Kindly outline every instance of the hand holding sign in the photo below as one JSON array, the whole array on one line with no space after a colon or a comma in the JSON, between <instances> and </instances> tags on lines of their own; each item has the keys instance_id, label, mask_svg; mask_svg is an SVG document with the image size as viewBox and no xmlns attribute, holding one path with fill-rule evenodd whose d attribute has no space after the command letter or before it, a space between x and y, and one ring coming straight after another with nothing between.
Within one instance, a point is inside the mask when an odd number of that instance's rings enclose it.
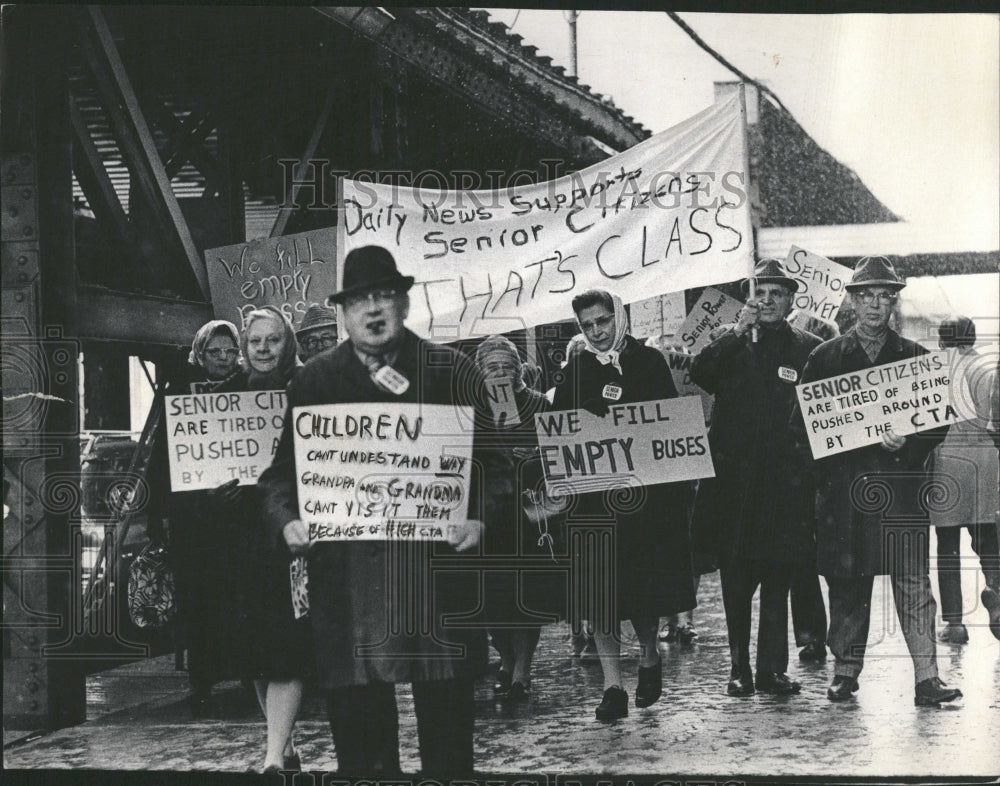
<instances>
[{"instance_id":1,"label":"hand holding sign","mask_svg":"<svg viewBox=\"0 0 1000 786\"><path fill-rule=\"evenodd\" d=\"M751 299L740 309L735 328L737 335L744 335L759 323L759 310L755 299Z\"/></svg>"},{"instance_id":2,"label":"hand holding sign","mask_svg":"<svg viewBox=\"0 0 1000 786\"><path fill-rule=\"evenodd\" d=\"M463 522L453 524L448 531L448 541L459 553L475 548L481 541L484 528L483 522L475 519L469 519Z\"/></svg>"},{"instance_id":3,"label":"hand holding sign","mask_svg":"<svg viewBox=\"0 0 1000 786\"><path fill-rule=\"evenodd\" d=\"M890 452L898 452L905 444L905 437L898 435L893 431L891 426L887 426L887 431L883 434L882 443L883 448Z\"/></svg>"},{"instance_id":4,"label":"hand holding sign","mask_svg":"<svg viewBox=\"0 0 1000 786\"><path fill-rule=\"evenodd\" d=\"M308 529L304 522L300 519L293 519L284 526L282 533L286 543L293 555L301 555L307 552L311 544Z\"/></svg>"}]
</instances>

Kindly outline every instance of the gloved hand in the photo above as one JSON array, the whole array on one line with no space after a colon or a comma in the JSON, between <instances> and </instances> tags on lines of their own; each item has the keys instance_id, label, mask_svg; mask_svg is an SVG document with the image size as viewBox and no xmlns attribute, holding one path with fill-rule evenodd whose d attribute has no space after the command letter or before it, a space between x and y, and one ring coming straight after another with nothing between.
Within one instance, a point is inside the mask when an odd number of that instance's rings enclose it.
<instances>
[{"instance_id":1,"label":"gloved hand","mask_svg":"<svg viewBox=\"0 0 1000 786\"><path fill-rule=\"evenodd\" d=\"M236 505L242 493L239 487L239 479L234 479L206 492L210 502L217 510L225 511L233 509Z\"/></svg>"}]
</instances>

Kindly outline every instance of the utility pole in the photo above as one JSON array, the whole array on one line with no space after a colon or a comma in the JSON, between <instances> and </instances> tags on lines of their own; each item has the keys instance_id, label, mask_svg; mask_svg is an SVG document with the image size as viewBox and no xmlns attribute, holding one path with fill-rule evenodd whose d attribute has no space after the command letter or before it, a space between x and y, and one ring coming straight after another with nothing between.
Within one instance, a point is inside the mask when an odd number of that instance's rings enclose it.
<instances>
[{"instance_id":1,"label":"utility pole","mask_svg":"<svg viewBox=\"0 0 1000 786\"><path fill-rule=\"evenodd\" d=\"M578 76L577 32L577 19L580 12L576 10L570 10L567 20L569 25L570 34L571 66L570 74L573 76Z\"/></svg>"}]
</instances>

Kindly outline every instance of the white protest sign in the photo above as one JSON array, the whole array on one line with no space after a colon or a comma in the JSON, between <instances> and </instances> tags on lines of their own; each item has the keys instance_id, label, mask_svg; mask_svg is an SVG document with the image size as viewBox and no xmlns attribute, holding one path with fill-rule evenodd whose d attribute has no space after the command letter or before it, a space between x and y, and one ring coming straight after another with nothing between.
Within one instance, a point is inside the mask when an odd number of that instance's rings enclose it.
<instances>
[{"instance_id":1,"label":"white protest sign","mask_svg":"<svg viewBox=\"0 0 1000 786\"><path fill-rule=\"evenodd\" d=\"M706 287L678 331L679 343L695 354L711 342L710 333L718 326L734 323L743 304L712 287Z\"/></svg>"},{"instance_id":2,"label":"white protest sign","mask_svg":"<svg viewBox=\"0 0 1000 786\"><path fill-rule=\"evenodd\" d=\"M282 428L286 401L284 391L262 391L206 393L166 397L166 422L171 490L175 492L210 489L237 478L240 485L253 485L271 462Z\"/></svg>"},{"instance_id":3,"label":"white protest sign","mask_svg":"<svg viewBox=\"0 0 1000 786\"><path fill-rule=\"evenodd\" d=\"M699 386L690 380L690 368L694 359L693 355L675 351L661 350L668 364L679 397L692 396L700 396L706 421L708 420L714 401L714 397Z\"/></svg>"},{"instance_id":4,"label":"white protest sign","mask_svg":"<svg viewBox=\"0 0 1000 786\"><path fill-rule=\"evenodd\" d=\"M471 468L473 411L469 406L360 403L295 407L292 416L300 519L308 526L310 540L354 541L359 540L447 540L451 526L466 522Z\"/></svg>"},{"instance_id":5,"label":"white protest sign","mask_svg":"<svg viewBox=\"0 0 1000 786\"><path fill-rule=\"evenodd\" d=\"M506 379L489 379L485 379L485 395L495 420L499 422L501 418L504 425L513 426L521 423L512 383Z\"/></svg>"},{"instance_id":6,"label":"white protest sign","mask_svg":"<svg viewBox=\"0 0 1000 786\"><path fill-rule=\"evenodd\" d=\"M340 254L371 244L387 247L396 258L400 271L417 279L410 296L410 326L420 335L447 341L551 323L555 315L568 315L572 296L593 287L612 288L627 304L658 294L742 278L752 268L753 244L738 97L734 95L668 130L598 164L557 179L493 190L449 191L343 179Z\"/></svg>"},{"instance_id":7,"label":"white protest sign","mask_svg":"<svg viewBox=\"0 0 1000 786\"><path fill-rule=\"evenodd\" d=\"M792 246L784 265L789 275L798 281L798 290L794 297L793 307L810 316L828 323L835 324L835 319L846 293L845 285L849 282L853 274L853 270L821 256L800 248Z\"/></svg>"},{"instance_id":8,"label":"white protest sign","mask_svg":"<svg viewBox=\"0 0 1000 786\"><path fill-rule=\"evenodd\" d=\"M969 419L973 414L954 399L950 392L952 367L948 351L940 351L799 385L796 389L813 456L817 459L881 442L889 426L898 435L903 436Z\"/></svg>"},{"instance_id":9,"label":"white protest sign","mask_svg":"<svg viewBox=\"0 0 1000 786\"><path fill-rule=\"evenodd\" d=\"M585 410L571 410L536 414L535 421L547 490L552 494L578 493L640 485L646 486L705 477L715 477L701 403L694 396L611 406L606 417L598 417Z\"/></svg>"},{"instance_id":10,"label":"white protest sign","mask_svg":"<svg viewBox=\"0 0 1000 786\"><path fill-rule=\"evenodd\" d=\"M641 338L675 334L685 318L686 314L684 291L660 295L630 304L630 331L633 336Z\"/></svg>"}]
</instances>

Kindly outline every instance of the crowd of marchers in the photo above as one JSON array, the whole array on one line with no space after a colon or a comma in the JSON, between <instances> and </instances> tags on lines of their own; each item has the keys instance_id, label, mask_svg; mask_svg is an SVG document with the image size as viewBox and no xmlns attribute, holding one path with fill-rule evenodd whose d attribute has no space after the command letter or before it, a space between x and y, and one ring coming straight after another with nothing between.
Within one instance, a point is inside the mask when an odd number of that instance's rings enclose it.
<instances>
[{"instance_id":1,"label":"crowd of marchers","mask_svg":"<svg viewBox=\"0 0 1000 786\"><path fill-rule=\"evenodd\" d=\"M474 412L473 467L467 517L450 528L448 541L314 541L299 513L292 418L288 416L271 464L255 485L225 484L213 490L166 493L161 500L178 587L180 643L187 651L193 715L211 717L215 684L236 677L253 690L266 720L265 775L301 768L294 727L305 690L324 696L339 769L350 776L400 772L396 684L412 685L422 771L434 776L474 772L475 681L489 675L498 701L532 700L532 660L543 625L570 623L572 655L600 665L605 685L593 712L605 723L656 703L664 691L660 644L693 642L699 576L719 570L732 667L719 686L731 697L799 693L802 686L789 677L788 602L800 659L836 659L829 701L853 700L863 671L875 578L887 575L913 668L915 704L932 707L962 697L939 677L935 642L966 643L959 566L960 530L968 530L987 582L981 596L993 635L1000 639L1000 557L998 553L998 387L996 362L977 352L974 322L958 315L939 325L940 347L955 350L951 381L973 405L974 418L905 437L888 428L879 443L814 460L795 391L800 384L917 357L927 350L890 327L906 285L886 257L864 258L846 287L857 322L844 331L811 320L803 330L790 319L797 283L778 260L762 260L744 285L745 302L735 322L718 329L690 365L690 379L714 398L708 431L714 478L649 485L631 499L596 490L560 498L547 493L534 425L538 413L580 409L605 418L611 406L674 398L678 393L662 351L670 337L642 342L630 334L627 310L618 295L600 289L578 293L566 306L578 326L554 388L544 391L543 375L504 335L489 336L467 353L425 340L406 327L413 276L404 275L388 249L366 245L347 254L340 288L324 306L312 305L296 329L276 307L249 312L241 328L220 319L204 324L191 342L189 378L165 393L188 394L192 380L211 391L285 390L288 408L329 404L437 404L467 406ZM640 649L637 683L626 687L621 671L623 620L631 621ZM877 484L893 502L894 537L886 538L882 507L859 504L860 484ZM934 474L953 479L954 505L927 507L922 496ZM484 391L496 379L511 385L517 416L497 411ZM930 526L936 527L938 577L944 627L939 632L928 555ZM568 534L593 524L613 533L610 549ZM308 614L296 613L290 576L308 576ZM471 570L434 571L435 560L467 555ZM752 600L760 590L755 662L751 663ZM164 447L150 472L163 474ZM566 565L584 566L566 580ZM500 657L490 669L490 645Z\"/></svg>"}]
</instances>

